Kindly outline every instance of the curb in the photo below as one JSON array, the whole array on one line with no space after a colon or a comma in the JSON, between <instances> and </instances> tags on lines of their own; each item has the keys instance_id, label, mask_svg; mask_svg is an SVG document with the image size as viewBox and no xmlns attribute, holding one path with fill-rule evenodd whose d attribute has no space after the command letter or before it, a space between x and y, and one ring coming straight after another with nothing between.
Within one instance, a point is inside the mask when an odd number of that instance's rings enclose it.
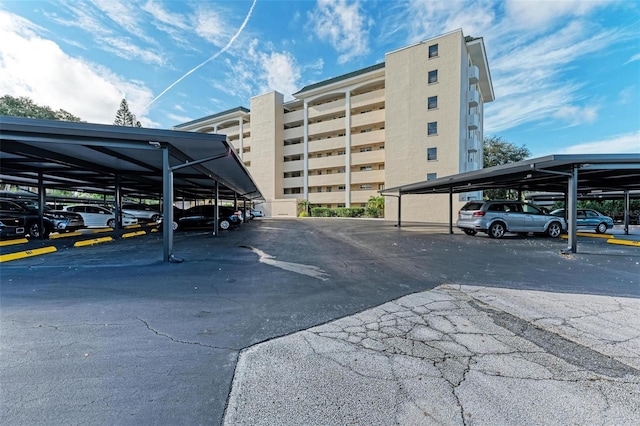
<instances>
[{"instance_id":1,"label":"curb","mask_svg":"<svg viewBox=\"0 0 640 426\"><path fill-rule=\"evenodd\" d=\"M39 255L58 251L57 250L56 247L52 246L37 249L21 251L22 252L9 253L4 255L0 255L0 263L8 261L20 259Z\"/></svg>"}]
</instances>

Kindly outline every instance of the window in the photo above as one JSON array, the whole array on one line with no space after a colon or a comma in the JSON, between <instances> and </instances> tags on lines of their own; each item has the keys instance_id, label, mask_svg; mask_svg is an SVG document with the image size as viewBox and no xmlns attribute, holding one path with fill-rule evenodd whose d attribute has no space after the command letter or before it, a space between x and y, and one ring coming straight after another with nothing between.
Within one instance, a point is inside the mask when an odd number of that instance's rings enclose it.
<instances>
[{"instance_id":1,"label":"window","mask_svg":"<svg viewBox=\"0 0 640 426\"><path fill-rule=\"evenodd\" d=\"M427 157L428 161L433 161L437 160L437 148L433 147L427 149Z\"/></svg>"},{"instance_id":2,"label":"window","mask_svg":"<svg viewBox=\"0 0 640 426\"><path fill-rule=\"evenodd\" d=\"M438 44L434 44L434 45L429 46L428 56L429 58L433 58L438 56Z\"/></svg>"},{"instance_id":3,"label":"window","mask_svg":"<svg viewBox=\"0 0 640 426\"><path fill-rule=\"evenodd\" d=\"M433 96L428 98L428 109L436 109L438 104L438 100L437 96Z\"/></svg>"},{"instance_id":4,"label":"window","mask_svg":"<svg viewBox=\"0 0 640 426\"><path fill-rule=\"evenodd\" d=\"M344 185L340 185L337 187L338 191L345 191L345 187Z\"/></svg>"},{"instance_id":5,"label":"window","mask_svg":"<svg viewBox=\"0 0 640 426\"><path fill-rule=\"evenodd\" d=\"M360 184L360 189L372 189L372 185L368 184L362 184L361 186Z\"/></svg>"},{"instance_id":6,"label":"window","mask_svg":"<svg viewBox=\"0 0 640 426\"><path fill-rule=\"evenodd\" d=\"M360 167L360 171L369 171L373 170L373 167L369 165L370 166L362 166Z\"/></svg>"},{"instance_id":7,"label":"window","mask_svg":"<svg viewBox=\"0 0 640 426\"><path fill-rule=\"evenodd\" d=\"M437 70L433 70L428 72L428 84L438 83L438 72Z\"/></svg>"},{"instance_id":8,"label":"window","mask_svg":"<svg viewBox=\"0 0 640 426\"><path fill-rule=\"evenodd\" d=\"M345 155L345 150L339 150L337 153L337 155Z\"/></svg>"},{"instance_id":9,"label":"window","mask_svg":"<svg viewBox=\"0 0 640 426\"><path fill-rule=\"evenodd\" d=\"M427 180L432 180L437 179L437 173L428 173L427 176Z\"/></svg>"},{"instance_id":10,"label":"window","mask_svg":"<svg viewBox=\"0 0 640 426\"><path fill-rule=\"evenodd\" d=\"M437 133L437 122L429 122L427 131L428 130L427 134L430 135L436 135Z\"/></svg>"},{"instance_id":11,"label":"window","mask_svg":"<svg viewBox=\"0 0 640 426\"><path fill-rule=\"evenodd\" d=\"M360 148L360 152L368 152L372 151L372 147L363 147L365 148Z\"/></svg>"}]
</instances>

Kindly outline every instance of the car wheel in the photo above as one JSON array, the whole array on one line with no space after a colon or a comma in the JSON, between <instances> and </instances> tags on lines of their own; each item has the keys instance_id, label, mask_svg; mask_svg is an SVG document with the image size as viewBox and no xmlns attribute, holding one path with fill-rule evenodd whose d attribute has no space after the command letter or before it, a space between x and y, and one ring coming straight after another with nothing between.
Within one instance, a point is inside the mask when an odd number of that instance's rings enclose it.
<instances>
[{"instance_id":1,"label":"car wheel","mask_svg":"<svg viewBox=\"0 0 640 426\"><path fill-rule=\"evenodd\" d=\"M489 231L489 236L492 238L498 239L502 237L503 237L506 232L506 228L504 223L500 222L495 222L490 226Z\"/></svg>"},{"instance_id":2,"label":"car wheel","mask_svg":"<svg viewBox=\"0 0 640 426\"><path fill-rule=\"evenodd\" d=\"M547 229L547 235L552 238L556 238L559 237L562 232L562 227L560 223L555 221L551 223L550 223Z\"/></svg>"},{"instance_id":3,"label":"car wheel","mask_svg":"<svg viewBox=\"0 0 640 426\"><path fill-rule=\"evenodd\" d=\"M219 224L220 229L224 230L228 230L230 227L231 226L229 221L226 219L224 219L220 221Z\"/></svg>"},{"instance_id":4,"label":"car wheel","mask_svg":"<svg viewBox=\"0 0 640 426\"><path fill-rule=\"evenodd\" d=\"M45 231L41 233L40 228L40 224L37 222L32 222L28 227L28 233L32 239L37 239L41 238L45 239L49 237L50 231L45 225L44 230Z\"/></svg>"},{"instance_id":5,"label":"car wheel","mask_svg":"<svg viewBox=\"0 0 640 426\"><path fill-rule=\"evenodd\" d=\"M162 216L158 214L156 214L151 217L151 220L156 223L160 221Z\"/></svg>"},{"instance_id":6,"label":"car wheel","mask_svg":"<svg viewBox=\"0 0 640 426\"><path fill-rule=\"evenodd\" d=\"M470 229L463 229L463 232L468 235L473 236L477 234L477 231Z\"/></svg>"},{"instance_id":7,"label":"car wheel","mask_svg":"<svg viewBox=\"0 0 640 426\"><path fill-rule=\"evenodd\" d=\"M172 221L172 227L173 231L174 231L178 230L179 226L178 222L174 221Z\"/></svg>"},{"instance_id":8,"label":"car wheel","mask_svg":"<svg viewBox=\"0 0 640 426\"><path fill-rule=\"evenodd\" d=\"M112 218L108 220L106 225L111 228L115 228L115 225L116 223L114 218Z\"/></svg>"},{"instance_id":9,"label":"car wheel","mask_svg":"<svg viewBox=\"0 0 640 426\"><path fill-rule=\"evenodd\" d=\"M600 234L602 234L606 232L607 231L607 227L605 223L600 223L596 228L596 232Z\"/></svg>"}]
</instances>

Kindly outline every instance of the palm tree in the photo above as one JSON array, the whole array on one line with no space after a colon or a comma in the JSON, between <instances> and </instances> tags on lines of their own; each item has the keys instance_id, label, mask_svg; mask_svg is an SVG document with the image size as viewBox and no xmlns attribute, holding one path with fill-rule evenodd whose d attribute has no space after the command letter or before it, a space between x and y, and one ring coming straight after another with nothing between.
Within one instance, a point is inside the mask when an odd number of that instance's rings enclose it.
<instances>
[{"instance_id":1,"label":"palm tree","mask_svg":"<svg viewBox=\"0 0 640 426\"><path fill-rule=\"evenodd\" d=\"M303 212L305 212L310 215L311 205L311 203L307 200L302 200L297 203L297 208Z\"/></svg>"}]
</instances>

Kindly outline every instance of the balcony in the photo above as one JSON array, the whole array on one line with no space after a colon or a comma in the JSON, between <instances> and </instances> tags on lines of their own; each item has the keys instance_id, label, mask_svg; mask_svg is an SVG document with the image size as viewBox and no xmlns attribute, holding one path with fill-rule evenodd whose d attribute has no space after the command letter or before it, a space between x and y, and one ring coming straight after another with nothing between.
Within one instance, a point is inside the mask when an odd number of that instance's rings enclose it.
<instances>
[{"instance_id":1,"label":"balcony","mask_svg":"<svg viewBox=\"0 0 640 426\"><path fill-rule=\"evenodd\" d=\"M356 114L351 114L351 127L354 128L366 126L368 125L384 123L385 119L385 109L379 109L368 112Z\"/></svg>"},{"instance_id":2,"label":"balcony","mask_svg":"<svg viewBox=\"0 0 640 426\"><path fill-rule=\"evenodd\" d=\"M345 125L346 121L345 118L338 118L310 124L309 125L309 135L336 133L345 129Z\"/></svg>"},{"instance_id":3,"label":"balcony","mask_svg":"<svg viewBox=\"0 0 640 426\"><path fill-rule=\"evenodd\" d=\"M309 119L321 117L334 114L338 114L345 111L345 98L326 103L318 105L312 105L308 107L308 115Z\"/></svg>"},{"instance_id":4,"label":"balcony","mask_svg":"<svg viewBox=\"0 0 640 426\"><path fill-rule=\"evenodd\" d=\"M297 139L302 138L304 134L304 127L302 126L298 126L300 127L296 127L288 129L284 129L283 136L284 140Z\"/></svg>"},{"instance_id":5,"label":"balcony","mask_svg":"<svg viewBox=\"0 0 640 426\"><path fill-rule=\"evenodd\" d=\"M296 111L288 112L284 114L284 123L287 124L292 123L303 122L304 120L304 110L301 109Z\"/></svg>"},{"instance_id":6,"label":"balcony","mask_svg":"<svg viewBox=\"0 0 640 426\"><path fill-rule=\"evenodd\" d=\"M331 173L333 174L328 174L308 176L308 181L309 187L313 187L322 186L322 187L331 186L344 185L346 176L345 173Z\"/></svg>"},{"instance_id":7,"label":"balcony","mask_svg":"<svg viewBox=\"0 0 640 426\"><path fill-rule=\"evenodd\" d=\"M468 100L469 106L474 107L478 106L479 102L479 97L480 99L479 92L475 89L470 89L468 92Z\"/></svg>"},{"instance_id":8,"label":"balcony","mask_svg":"<svg viewBox=\"0 0 640 426\"><path fill-rule=\"evenodd\" d=\"M384 99L385 93L384 89L381 89L359 95L351 96L351 109L363 107L368 105L384 103L385 97Z\"/></svg>"},{"instance_id":9,"label":"balcony","mask_svg":"<svg viewBox=\"0 0 640 426\"><path fill-rule=\"evenodd\" d=\"M301 176L299 177L284 178L283 183L283 187L286 188L292 188L303 187L304 185L304 177Z\"/></svg>"},{"instance_id":10,"label":"balcony","mask_svg":"<svg viewBox=\"0 0 640 426\"><path fill-rule=\"evenodd\" d=\"M479 79L479 68L476 66L472 66L470 67L469 68L469 82L470 84L474 84L478 83Z\"/></svg>"},{"instance_id":11,"label":"balcony","mask_svg":"<svg viewBox=\"0 0 640 426\"><path fill-rule=\"evenodd\" d=\"M477 152L478 150L478 139L475 135L471 137L467 138L467 144L466 148L468 152Z\"/></svg>"},{"instance_id":12,"label":"balcony","mask_svg":"<svg viewBox=\"0 0 640 426\"><path fill-rule=\"evenodd\" d=\"M313 170L345 167L346 157L345 155L333 155L331 156L325 156L318 158L309 158L309 169Z\"/></svg>"},{"instance_id":13,"label":"balcony","mask_svg":"<svg viewBox=\"0 0 640 426\"><path fill-rule=\"evenodd\" d=\"M385 130L373 130L375 131L360 133L351 133L351 146L354 147L365 145L368 145L380 143L384 143L385 139Z\"/></svg>"},{"instance_id":14,"label":"balcony","mask_svg":"<svg viewBox=\"0 0 640 426\"><path fill-rule=\"evenodd\" d=\"M375 190L359 190L353 189L350 194L351 202L352 207L355 204L367 203L370 197L375 196L381 195Z\"/></svg>"},{"instance_id":15,"label":"balcony","mask_svg":"<svg viewBox=\"0 0 640 426\"><path fill-rule=\"evenodd\" d=\"M466 170L464 171L474 171L478 170L478 163L476 162L467 162L466 165Z\"/></svg>"},{"instance_id":16,"label":"balcony","mask_svg":"<svg viewBox=\"0 0 640 426\"><path fill-rule=\"evenodd\" d=\"M471 114L467 116L467 121L468 129L473 130L475 130L479 128L479 120L478 115L474 114Z\"/></svg>"},{"instance_id":17,"label":"balcony","mask_svg":"<svg viewBox=\"0 0 640 426\"><path fill-rule=\"evenodd\" d=\"M283 172L287 172L302 171L304 166L304 161L302 160L295 160L297 161L292 161L284 162L283 165Z\"/></svg>"},{"instance_id":18,"label":"balcony","mask_svg":"<svg viewBox=\"0 0 640 426\"><path fill-rule=\"evenodd\" d=\"M345 203L345 191L334 191L330 192L308 192L308 199L311 204L336 204Z\"/></svg>"},{"instance_id":19,"label":"balcony","mask_svg":"<svg viewBox=\"0 0 640 426\"><path fill-rule=\"evenodd\" d=\"M288 145L283 147L283 156L303 155L304 149L304 144L302 143L298 143L300 144Z\"/></svg>"},{"instance_id":20,"label":"balcony","mask_svg":"<svg viewBox=\"0 0 640 426\"><path fill-rule=\"evenodd\" d=\"M370 171L360 171L351 173L351 183L354 184L379 183L383 183L385 178L385 170L372 170Z\"/></svg>"},{"instance_id":21,"label":"balcony","mask_svg":"<svg viewBox=\"0 0 640 426\"><path fill-rule=\"evenodd\" d=\"M309 141L309 152L311 153L332 150L336 150L345 149L345 137L341 136L337 137L327 138Z\"/></svg>"},{"instance_id":22,"label":"balcony","mask_svg":"<svg viewBox=\"0 0 640 426\"><path fill-rule=\"evenodd\" d=\"M375 150L366 152L355 152L351 154L351 165L362 165L371 164L384 163L385 159L385 151L380 149Z\"/></svg>"}]
</instances>

